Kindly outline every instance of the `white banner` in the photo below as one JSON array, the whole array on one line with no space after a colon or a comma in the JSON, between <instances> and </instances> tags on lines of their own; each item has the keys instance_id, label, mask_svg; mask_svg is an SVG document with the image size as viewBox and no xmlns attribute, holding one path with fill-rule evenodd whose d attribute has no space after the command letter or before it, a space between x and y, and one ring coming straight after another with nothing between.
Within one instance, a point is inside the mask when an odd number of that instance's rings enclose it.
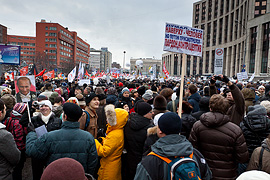
<instances>
[{"instance_id":1,"label":"white banner","mask_svg":"<svg viewBox=\"0 0 270 180\"><path fill-rule=\"evenodd\" d=\"M223 74L223 60L224 52L224 48L216 48L215 51L215 59L214 70L214 74L216 75Z\"/></svg>"},{"instance_id":2,"label":"white banner","mask_svg":"<svg viewBox=\"0 0 270 180\"><path fill-rule=\"evenodd\" d=\"M173 24L169 23L166 23L165 32L165 39L163 51L167 51L179 53L184 53L188 55L192 55L202 57L203 31L203 30L186 26Z\"/></svg>"},{"instance_id":3,"label":"white banner","mask_svg":"<svg viewBox=\"0 0 270 180\"><path fill-rule=\"evenodd\" d=\"M78 85L80 86L84 86L82 85L85 84L89 85L90 83L90 79L82 79L78 81Z\"/></svg>"},{"instance_id":4,"label":"white banner","mask_svg":"<svg viewBox=\"0 0 270 180\"><path fill-rule=\"evenodd\" d=\"M68 75L68 82L72 82L74 80L76 73L76 66Z\"/></svg>"}]
</instances>

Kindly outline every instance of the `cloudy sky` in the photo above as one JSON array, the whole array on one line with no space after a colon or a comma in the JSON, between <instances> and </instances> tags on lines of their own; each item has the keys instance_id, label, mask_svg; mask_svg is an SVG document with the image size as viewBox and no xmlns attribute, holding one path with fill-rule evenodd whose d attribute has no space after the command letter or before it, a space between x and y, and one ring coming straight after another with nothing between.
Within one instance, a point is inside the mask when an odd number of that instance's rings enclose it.
<instances>
[{"instance_id":1,"label":"cloudy sky","mask_svg":"<svg viewBox=\"0 0 270 180\"><path fill-rule=\"evenodd\" d=\"M58 23L72 31L77 31L79 37L87 41L92 48L99 49L106 46L112 53L114 61L122 64L124 57L123 51L126 51L126 62L129 62L130 57L139 58L153 57L161 59L163 51L164 35L165 23L167 22L184 25L192 26L192 17L193 3L199 0L128 0L66 0L48 0L44 1L38 0L0 0L1 5L0 16L0 23L8 28L8 34L15 35L35 36L35 22L39 22L42 19L53 22Z\"/></svg>"}]
</instances>

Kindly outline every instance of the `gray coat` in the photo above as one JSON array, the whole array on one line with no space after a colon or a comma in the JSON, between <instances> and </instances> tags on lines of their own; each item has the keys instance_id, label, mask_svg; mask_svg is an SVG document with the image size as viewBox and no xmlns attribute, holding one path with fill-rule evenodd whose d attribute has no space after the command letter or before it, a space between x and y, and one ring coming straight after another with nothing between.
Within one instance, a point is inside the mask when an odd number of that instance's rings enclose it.
<instances>
[{"instance_id":1,"label":"gray coat","mask_svg":"<svg viewBox=\"0 0 270 180\"><path fill-rule=\"evenodd\" d=\"M16 144L12 135L12 134L5 129L5 124L4 126L1 122L0 125L0 179L3 180L12 180L12 173L13 169L18 163L20 159L20 152L16 145Z\"/></svg>"}]
</instances>

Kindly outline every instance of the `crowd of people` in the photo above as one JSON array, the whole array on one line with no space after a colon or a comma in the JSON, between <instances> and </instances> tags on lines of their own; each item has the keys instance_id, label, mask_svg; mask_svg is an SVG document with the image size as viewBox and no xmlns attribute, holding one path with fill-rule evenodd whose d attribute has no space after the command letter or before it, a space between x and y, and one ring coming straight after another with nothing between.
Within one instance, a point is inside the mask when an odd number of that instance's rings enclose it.
<instances>
[{"instance_id":1,"label":"crowd of people","mask_svg":"<svg viewBox=\"0 0 270 180\"><path fill-rule=\"evenodd\" d=\"M31 81L26 77L19 78L16 82L17 92L13 81L7 81L1 85L0 112L0 179L15 180L23 180L22 176L26 159L31 159L32 175L27 179L39 180L68 179L131 180L135 179L164 180L175 176L185 180L183 171L178 170L180 166L191 169L193 173L188 173L189 179L218 180L228 180L256 178L261 180L270 178L270 84L257 82L233 82L224 75L210 77L206 80L200 80L191 78L185 80L182 94L184 98L180 99L180 82L169 80L163 82L147 79L114 79L108 83L104 79L79 86L77 78L71 84L63 80L43 80L36 79L36 93L31 88ZM175 163L183 159L188 160L189 166L178 165L175 171ZM179 102L182 106L179 110Z\"/></svg>"}]
</instances>

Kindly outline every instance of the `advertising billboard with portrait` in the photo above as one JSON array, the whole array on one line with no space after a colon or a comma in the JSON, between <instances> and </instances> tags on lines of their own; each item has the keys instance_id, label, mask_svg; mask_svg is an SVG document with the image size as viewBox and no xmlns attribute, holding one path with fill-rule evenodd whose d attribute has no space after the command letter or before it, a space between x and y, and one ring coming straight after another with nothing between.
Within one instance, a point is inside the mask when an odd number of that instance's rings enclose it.
<instances>
[{"instance_id":1,"label":"advertising billboard with portrait","mask_svg":"<svg viewBox=\"0 0 270 180\"><path fill-rule=\"evenodd\" d=\"M0 44L0 63L3 64L20 65L20 52L21 48L20 46L12 45L6 45Z\"/></svg>"},{"instance_id":2,"label":"advertising billboard with portrait","mask_svg":"<svg viewBox=\"0 0 270 180\"><path fill-rule=\"evenodd\" d=\"M15 80L14 78L15 83L16 99L17 102L26 102L33 101L37 100L36 93L36 87L35 80L35 76L15 76Z\"/></svg>"}]
</instances>

